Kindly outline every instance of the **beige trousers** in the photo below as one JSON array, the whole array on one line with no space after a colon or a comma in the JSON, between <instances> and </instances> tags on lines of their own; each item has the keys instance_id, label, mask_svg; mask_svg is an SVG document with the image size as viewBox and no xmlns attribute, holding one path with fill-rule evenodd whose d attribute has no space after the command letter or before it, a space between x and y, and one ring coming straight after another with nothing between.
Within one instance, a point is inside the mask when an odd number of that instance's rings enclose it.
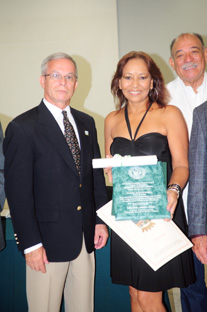
<instances>
[{"instance_id":1,"label":"beige trousers","mask_svg":"<svg viewBox=\"0 0 207 312\"><path fill-rule=\"evenodd\" d=\"M88 254L86 250L84 239L83 240L83 244L81 252L75 260L69 262L49 263L46 267L47 272L45 274L31 269L27 264L26 269L26 281L27 297L29 309L28 312L59 312L63 293L64 295L65 312L94 312L94 280L95 264L94 253Z\"/></svg>"}]
</instances>

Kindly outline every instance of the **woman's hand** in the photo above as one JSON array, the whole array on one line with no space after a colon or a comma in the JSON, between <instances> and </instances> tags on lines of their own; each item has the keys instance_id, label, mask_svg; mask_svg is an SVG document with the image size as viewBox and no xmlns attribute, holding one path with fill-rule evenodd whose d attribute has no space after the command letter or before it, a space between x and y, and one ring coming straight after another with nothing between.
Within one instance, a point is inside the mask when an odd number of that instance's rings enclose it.
<instances>
[{"instance_id":1,"label":"woman's hand","mask_svg":"<svg viewBox=\"0 0 207 312\"><path fill-rule=\"evenodd\" d=\"M104 169L105 174L107 174L108 178L110 183L113 183L112 173L112 169L111 171L112 167L108 167ZM112 156L110 155L106 155L106 158L112 158Z\"/></svg>"},{"instance_id":2,"label":"woman's hand","mask_svg":"<svg viewBox=\"0 0 207 312\"><path fill-rule=\"evenodd\" d=\"M173 217L177 204L178 199L177 196L177 192L174 190L167 190L167 198L168 202L167 209L170 213L171 215L171 219L173 219Z\"/></svg>"}]
</instances>

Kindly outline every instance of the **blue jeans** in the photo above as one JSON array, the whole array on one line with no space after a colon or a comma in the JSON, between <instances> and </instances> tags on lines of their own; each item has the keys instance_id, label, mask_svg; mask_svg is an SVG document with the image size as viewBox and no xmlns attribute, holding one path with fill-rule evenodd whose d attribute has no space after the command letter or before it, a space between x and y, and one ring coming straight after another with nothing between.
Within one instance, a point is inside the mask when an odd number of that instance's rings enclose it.
<instances>
[{"instance_id":1,"label":"blue jeans","mask_svg":"<svg viewBox=\"0 0 207 312\"><path fill-rule=\"evenodd\" d=\"M193 284L185 288L180 288L181 294L181 300L182 312L206 312L207 310L207 290L205 282L205 279L204 266L197 258L193 252L194 259L196 278L196 282Z\"/></svg>"}]
</instances>

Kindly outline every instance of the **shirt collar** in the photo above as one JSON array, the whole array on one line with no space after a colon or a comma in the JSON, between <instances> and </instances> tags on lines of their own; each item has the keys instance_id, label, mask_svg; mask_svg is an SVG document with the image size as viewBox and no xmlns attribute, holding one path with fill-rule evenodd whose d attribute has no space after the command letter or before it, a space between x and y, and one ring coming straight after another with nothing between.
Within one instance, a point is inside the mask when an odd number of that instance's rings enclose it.
<instances>
[{"instance_id":1,"label":"shirt collar","mask_svg":"<svg viewBox=\"0 0 207 312\"><path fill-rule=\"evenodd\" d=\"M62 117L62 109L61 109L53 104L52 104L49 102L44 98L43 101L46 106L51 113L54 117L56 119L61 115ZM70 107L69 105L63 110L67 111L68 117L71 113Z\"/></svg>"},{"instance_id":2,"label":"shirt collar","mask_svg":"<svg viewBox=\"0 0 207 312\"><path fill-rule=\"evenodd\" d=\"M207 74L205 71L204 76L204 78L202 83L197 89L197 93L198 93L204 89L206 85L207 81L206 82L207 78ZM182 86L183 88L192 89L193 93L194 92L193 88L190 86L186 86L181 78L178 76L178 78L177 76L178 80Z\"/></svg>"}]
</instances>

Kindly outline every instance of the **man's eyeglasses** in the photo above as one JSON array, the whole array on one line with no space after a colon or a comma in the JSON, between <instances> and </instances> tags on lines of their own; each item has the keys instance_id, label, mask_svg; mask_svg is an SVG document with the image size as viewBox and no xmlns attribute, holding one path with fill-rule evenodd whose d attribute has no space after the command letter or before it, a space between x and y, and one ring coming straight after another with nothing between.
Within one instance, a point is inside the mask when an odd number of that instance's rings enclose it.
<instances>
[{"instance_id":1,"label":"man's eyeglasses","mask_svg":"<svg viewBox=\"0 0 207 312\"><path fill-rule=\"evenodd\" d=\"M48 74L44 75L45 77L50 76L51 79L54 80L58 80L58 81L62 80L63 76L67 82L72 81L70 82L75 82L77 80L77 76L76 76L73 74L69 74L64 76L58 73L50 73L52 74Z\"/></svg>"}]
</instances>

